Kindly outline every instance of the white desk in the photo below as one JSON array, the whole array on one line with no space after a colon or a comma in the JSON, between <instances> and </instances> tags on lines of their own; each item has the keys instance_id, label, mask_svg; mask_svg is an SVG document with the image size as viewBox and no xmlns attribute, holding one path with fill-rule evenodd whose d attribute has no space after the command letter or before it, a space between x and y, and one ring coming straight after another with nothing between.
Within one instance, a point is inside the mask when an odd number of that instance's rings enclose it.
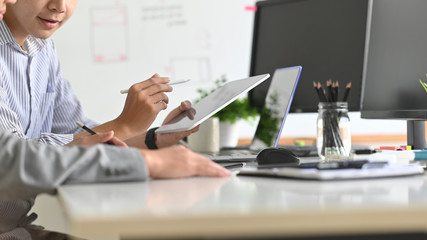
<instances>
[{"instance_id":1,"label":"white desk","mask_svg":"<svg viewBox=\"0 0 427 240\"><path fill-rule=\"evenodd\" d=\"M196 178L172 180L159 180L137 183L132 183L74 186L65 186L59 189L59 197L67 218L69 232L78 236L102 238L108 236L114 236L147 238L162 237L168 238L256 236L311 236L372 233L402 233L427 231L427 176L419 176L398 178L333 182L320 182L234 176L230 178Z\"/></svg>"}]
</instances>

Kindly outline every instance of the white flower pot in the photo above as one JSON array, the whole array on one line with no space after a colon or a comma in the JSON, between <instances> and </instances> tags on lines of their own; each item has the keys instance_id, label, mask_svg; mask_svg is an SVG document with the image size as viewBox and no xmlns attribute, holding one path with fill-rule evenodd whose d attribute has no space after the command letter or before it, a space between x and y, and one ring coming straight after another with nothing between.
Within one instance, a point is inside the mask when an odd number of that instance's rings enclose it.
<instances>
[{"instance_id":1,"label":"white flower pot","mask_svg":"<svg viewBox=\"0 0 427 240\"><path fill-rule=\"evenodd\" d=\"M198 152L207 152L211 153L214 152L218 152L220 148L219 141L219 120L216 116L208 119L200 125L199 131L192 134L188 137L188 147L192 150Z\"/></svg>"},{"instance_id":2,"label":"white flower pot","mask_svg":"<svg viewBox=\"0 0 427 240\"><path fill-rule=\"evenodd\" d=\"M236 147L238 143L239 137L239 121L233 124L227 121L221 121L220 124L220 148L227 147Z\"/></svg>"}]
</instances>

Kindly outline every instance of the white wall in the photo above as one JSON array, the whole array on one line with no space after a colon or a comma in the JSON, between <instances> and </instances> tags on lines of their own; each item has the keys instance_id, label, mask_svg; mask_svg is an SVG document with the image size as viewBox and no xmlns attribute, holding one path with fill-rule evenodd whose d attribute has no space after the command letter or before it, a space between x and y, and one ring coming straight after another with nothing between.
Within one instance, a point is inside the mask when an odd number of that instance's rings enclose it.
<instances>
[{"instance_id":1,"label":"white wall","mask_svg":"<svg viewBox=\"0 0 427 240\"><path fill-rule=\"evenodd\" d=\"M86 115L99 122L111 120L120 114L126 96L119 93L120 89L127 88L134 83L149 78L154 72L173 79L192 78L191 83L174 87L174 92L170 94L170 109L178 105L181 100L195 100L198 96L196 88L210 88L214 80L225 73L230 80L247 77L249 72L253 17L254 13L251 7L256 0L87 0L80 1L74 17L60 30L54 36L62 63L64 75L70 80L83 105ZM353 134L405 134L406 126L404 121L361 120L359 112L351 114ZM313 114L292 114L288 117L282 136L298 137L315 136L315 123L317 115ZM245 138L253 135L255 127L243 123L240 136ZM167 112L162 112L153 125L159 125Z\"/></svg>"}]
</instances>

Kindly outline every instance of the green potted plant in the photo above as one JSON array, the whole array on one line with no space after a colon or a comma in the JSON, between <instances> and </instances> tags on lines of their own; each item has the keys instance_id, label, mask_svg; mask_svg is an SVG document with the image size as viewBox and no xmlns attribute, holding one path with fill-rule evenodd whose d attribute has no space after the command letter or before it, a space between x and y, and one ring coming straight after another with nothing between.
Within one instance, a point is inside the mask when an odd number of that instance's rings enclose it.
<instances>
[{"instance_id":1,"label":"green potted plant","mask_svg":"<svg viewBox=\"0 0 427 240\"><path fill-rule=\"evenodd\" d=\"M243 97L236 100L224 108L212 117L218 117L220 122L220 147L233 147L237 145L238 140L239 136L238 120L244 120L252 124L255 120L258 115L257 109L251 106L247 97ZM220 87L228 81L225 75L222 75L221 77L215 80L215 87L210 90L199 89L196 91L200 94L200 98L194 102L199 101Z\"/></svg>"}]
</instances>

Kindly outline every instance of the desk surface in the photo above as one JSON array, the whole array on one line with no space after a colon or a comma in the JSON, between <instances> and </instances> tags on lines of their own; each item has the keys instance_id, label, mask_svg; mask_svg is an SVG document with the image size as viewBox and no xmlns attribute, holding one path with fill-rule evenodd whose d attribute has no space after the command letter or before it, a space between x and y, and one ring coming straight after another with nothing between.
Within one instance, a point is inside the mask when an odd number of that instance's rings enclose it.
<instances>
[{"instance_id":1,"label":"desk surface","mask_svg":"<svg viewBox=\"0 0 427 240\"><path fill-rule=\"evenodd\" d=\"M177 237L266 236L318 236L324 234L341 234L407 232L427 232L427 176L418 176L383 179L322 182L234 176L228 178L193 178L173 180L159 180L136 183L104 184L79 186L65 186L59 189L59 198L67 216L69 230L74 235L100 237L109 235L150 238L157 237Z\"/></svg>"}]
</instances>

